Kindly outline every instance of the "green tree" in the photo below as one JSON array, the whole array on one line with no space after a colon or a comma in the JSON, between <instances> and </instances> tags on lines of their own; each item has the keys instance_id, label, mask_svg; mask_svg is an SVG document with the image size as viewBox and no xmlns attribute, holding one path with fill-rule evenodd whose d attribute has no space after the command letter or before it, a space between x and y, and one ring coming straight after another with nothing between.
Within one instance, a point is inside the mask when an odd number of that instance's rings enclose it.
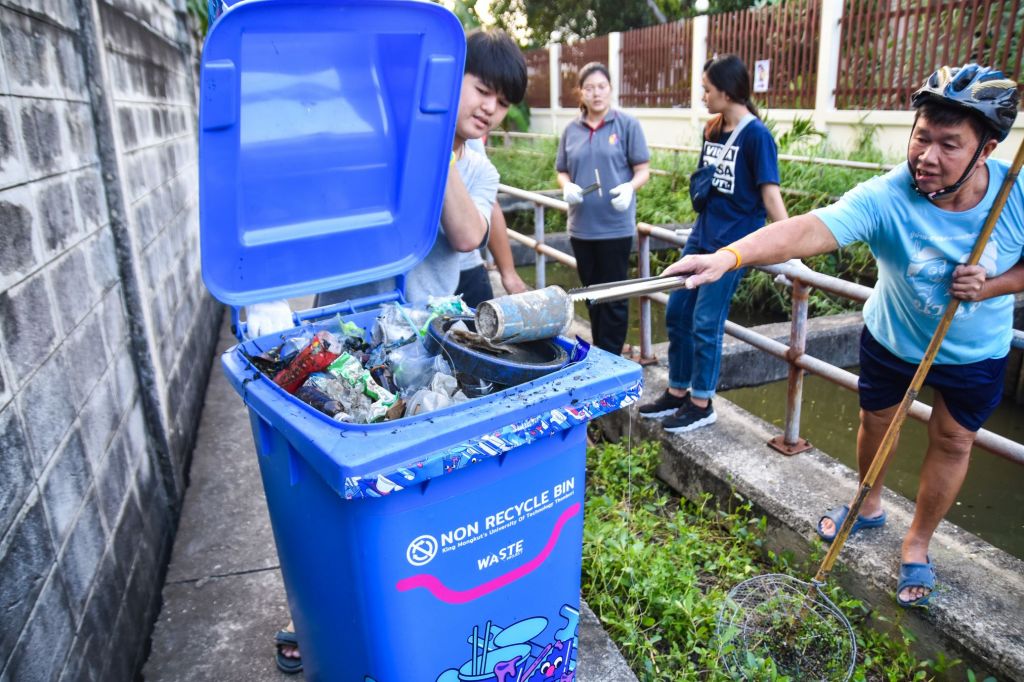
<instances>
[{"instance_id":1,"label":"green tree","mask_svg":"<svg viewBox=\"0 0 1024 682\"><path fill-rule=\"evenodd\" d=\"M658 23L663 19L672 21L697 15L693 0L585 0L559 3L548 0L495 0L490 7L498 26L507 30L514 35L519 35L517 28L524 24L531 29L527 47L537 47L553 42L565 42L590 38L617 31L624 31ZM773 0L710 0L709 14L742 9Z\"/></svg>"},{"instance_id":2,"label":"green tree","mask_svg":"<svg viewBox=\"0 0 1024 682\"><path fill-rule=\"evenodd\" d=\"M467 31L481 26L481 21L475 10L476 0L455 0L452 10L454 14L458 17L463 26Z\"/></svg>"}]
</instances>

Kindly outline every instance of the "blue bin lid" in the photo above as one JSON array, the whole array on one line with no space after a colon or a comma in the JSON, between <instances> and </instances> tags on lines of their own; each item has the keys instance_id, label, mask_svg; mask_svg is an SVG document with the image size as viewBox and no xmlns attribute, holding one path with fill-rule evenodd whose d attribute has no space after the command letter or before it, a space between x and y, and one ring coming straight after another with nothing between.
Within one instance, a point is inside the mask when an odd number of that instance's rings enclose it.
<instances>
[{"instance_id":1,"label":"blue bin lid","mask_svg":"<svg viewBox=\"0 0 1024 682\"><path fill-rule=\"evenodd\" d=\"M212 27L202 53L199 129L200 226L203 279L218 300L236 306L344 288L406 273L429 252L436 238L457 114L465 54L465 37L458 19L441 5L415 0L249 0L231 7Z\"/></svg>"}]
</instances>

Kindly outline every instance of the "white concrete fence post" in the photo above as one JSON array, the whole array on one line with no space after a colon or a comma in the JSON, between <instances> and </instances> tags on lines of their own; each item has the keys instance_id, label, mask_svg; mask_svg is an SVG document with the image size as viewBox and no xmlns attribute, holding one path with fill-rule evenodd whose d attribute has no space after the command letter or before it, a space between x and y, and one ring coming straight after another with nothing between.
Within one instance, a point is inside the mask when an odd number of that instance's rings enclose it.
<instances>
[{"instance_id":1,"label":"white concrete fence post","mask_svg":"<svg viewBox=\"0 0 1024 682\"><path fill-rule=\"evenodd\" d=\"M708 34L709 20L707 15L698 15L692 21L692 29L693 33L691 62L691 100L690 104L691 122L694 130L700 130L699 114L704 110L702 102L703 89L702 84L703 67L708 57Z\"/></svg>"},{"instance_id":2,"label":"white concrete fence post","mask_svg":"<svg viewBox=\"0 0 1024 682\"><path fill-rule=\"evenodd\" d=\"M622 71L621 44L621 32L613 32L608 34L608 55L607 62L609 70L612 93L611 105L616 108L620 106L619 99L619 94L621 90L621 75Z\"/></svg>"},{"instance_id":3,"label":"white concrete fence post","mask_svg":"<svg viewBox=\"0 0 1024 682\"><path fill-rule=\"evenodd\" d=\"M550 119L551 130L553 134L558 134L557 119L557 115L558 111L561 107L560 102L560 85L561 81L560 72L560 59L561 45L557 43L549 46L549 71Z\"/></svg>"},{"instance_id":4,"label":"white concrete fence post","mask_svg":"<svg viewBox=\"0 0 1024 682\"><path fill-rule=\"evenodd\" d=\"M828 115L836 110L835 90L837 89L841 39L841 21L843 14L843 0L822 0L820 25L815 102L813 117L814 124L817 129L826 132Z\"/></svg>"}]
</instances>

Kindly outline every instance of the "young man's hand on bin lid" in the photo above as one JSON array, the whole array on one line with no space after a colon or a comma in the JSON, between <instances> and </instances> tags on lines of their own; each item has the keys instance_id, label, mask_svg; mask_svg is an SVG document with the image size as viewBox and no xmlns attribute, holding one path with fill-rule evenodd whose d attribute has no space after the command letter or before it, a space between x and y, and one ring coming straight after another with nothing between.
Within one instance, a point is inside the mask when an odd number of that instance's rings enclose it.
<instances>
[{"instance_id":1,"label":"young man's hand on bin lid","mask_svg":"<svg viewBox=\"0 0 1024 682\"><path fill-rule=\"evenodd\" d=\"M250 339L292 328L294 324L293 315L287 300L279 300L267 302L258 303L245 307L247 335Z\"/></svg>"}]
</instances>

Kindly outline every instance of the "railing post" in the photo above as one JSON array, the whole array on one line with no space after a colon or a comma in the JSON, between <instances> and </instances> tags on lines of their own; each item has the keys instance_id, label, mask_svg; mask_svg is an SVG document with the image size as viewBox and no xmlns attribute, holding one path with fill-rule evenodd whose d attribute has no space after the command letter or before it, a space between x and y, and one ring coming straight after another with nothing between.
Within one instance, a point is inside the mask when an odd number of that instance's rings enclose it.
<instances>
[{"instance_id":1,"label":"railing post","mask_svg":"<svg viewBox=\"0 0 1024 682\"><path fill-rule=\"evenodd\" d=\"M642 366L658 362L652 351L651 302L649 297L643 295L640 299L640 319L641 333L640 356L639 361ZM638 262L639 276L642 280L651 276L650 259L650 235L642 231L638 235Z\"/></svg>"},{"instance_id":2,"label":"railing post","mask_svg":"<svg viewBox=\"0 0 1024 682\"><path fill-rule=\"evenodd\" d=\"M549 46L549 85L550 107L549 105L551 132L557 136L559 133L558 122L557 118L558 112L561 108L560 101L561 79L560 61L561 49L561 45L556 43Z\"/></svg>"},{"instance_id":3,"label":"railing post","mask_svg":"<svg viewBox=\"0 0 1024 682\"><path fill-rule=\"evenodd\" d=\"M544 206L539 204L535 204L534 209L534 237L539 245L544 243L545 211ZM540 289L546 287L546 279L545 275L546 265L546 256L538 249L535 253L535 288Z\"/></svg>"},{"instance_id":4,"label":"railing post","mask_svg":"<svg viewBox=\"0 0 1024 682\"><path fill-rule=\"evenodd\" d=\"M772 438L768 444L773 448L786 455L793 455L811 449L811 444L799 436L804 370L795 364L796 360L805 353L808 315L808 303L810 287L800 280L791 278L792 284L792 320L787 361L789 365L789 371L784 436Z\"/></svg>"}]
</instances>

